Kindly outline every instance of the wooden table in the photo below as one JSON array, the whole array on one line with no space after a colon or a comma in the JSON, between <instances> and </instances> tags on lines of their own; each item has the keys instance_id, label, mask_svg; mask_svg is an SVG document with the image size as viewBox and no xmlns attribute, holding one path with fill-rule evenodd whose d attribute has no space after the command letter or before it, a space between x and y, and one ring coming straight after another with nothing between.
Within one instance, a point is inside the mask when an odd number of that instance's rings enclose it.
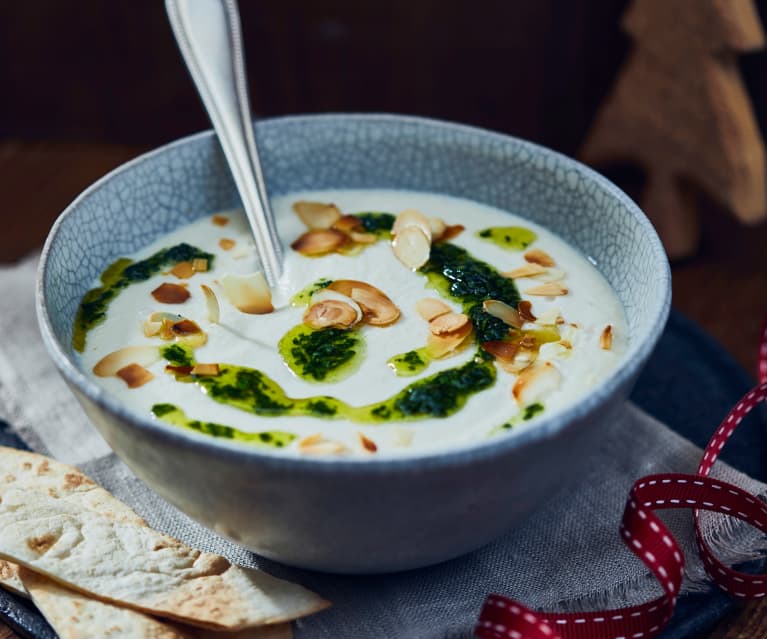
<instances>
[{"instance_id":1,"label":"wooden table","mask_svg":"<svg viewBox=\"0 0 767 639\"><path fill-rule=\"evenodd\" d=\"M703 326L749 371L755 370L757 344L762 317L767 313L767 225L751 229L738 226L730 217L709 203L703 206L704 237L701 254L697 258L673 267L674 306ZM3 196L2 231L0 235L0 263L12 262L40 246L56 216L80 191L109 170L146 149L129 145L73 143L25 143L1 142L0 147L0 180ZM767 600L740 605L707 639L767 639ZM16 638L15 634L0 623L0 639Z\"/></svg>"}]
</instances>

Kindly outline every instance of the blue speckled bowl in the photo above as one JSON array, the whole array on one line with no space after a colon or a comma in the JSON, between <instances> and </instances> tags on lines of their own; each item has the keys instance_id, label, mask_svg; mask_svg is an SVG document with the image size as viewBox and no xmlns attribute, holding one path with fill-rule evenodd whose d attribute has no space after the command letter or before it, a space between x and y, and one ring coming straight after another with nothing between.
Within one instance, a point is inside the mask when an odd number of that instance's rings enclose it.
<instances>
[{"instance_id":1,"label":"blue speckled bowl","mask_svg":"<svg viewBox=\"0 0 767 639\"><path fill-rule=\"evenodd\" d=\"M58 219L47 241L41 262L37 301L42 334L55 363L108 443L142 480L193 518L267 557L297 566L336 572L374 572L407 569L439 562L479 547L511 527L589 462L581 454L599 434L601 426L620 406L661 333L670 305L670 275L665 253L649 221L624 193L585 166L551 151L517 139L464 126L416 118L384 115L327 115L262 121L257 127L268 186L273 196L303 189L350 188L396 188L440 192L514 211L550 228L594 260L625 306L631 334L629 352L619 370L571 409L515 436L495 438L449 453L400 460L334 461L280 458L163 424L127 410L79 371L70 345L74 315L81 297L104 268L118 256L132 253L171 229L211 211L238 206L238 198L218 144L211 131L189 137L142 156L107 175L82 194Z\"/></svg>"}]
</instances>

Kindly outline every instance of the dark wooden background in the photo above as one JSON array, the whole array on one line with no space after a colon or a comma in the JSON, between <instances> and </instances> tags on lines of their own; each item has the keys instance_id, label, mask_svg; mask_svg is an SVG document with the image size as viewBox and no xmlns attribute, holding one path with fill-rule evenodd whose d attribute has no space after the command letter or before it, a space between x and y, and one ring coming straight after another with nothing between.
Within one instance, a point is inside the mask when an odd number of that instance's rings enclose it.
<instances>
[{"instance_id":1,"label":"dark wooden background","mask_svg":"<svg viewBox=\"0 0 767 639\"><path fill-rule=\"evenodd\" d=\"M355 0L240 0L253 107L259 116L330 111L371 111L409 113L465 122L513 134L575 156L594 115L631 45L617 25L628 0L390 0L384 3ZM0 263L14 261L40 245L56 216L81 190L104 173L144 150L209 126L171 36L161 0L0 0ZM674 304L711 332L745 366L753 370L760 321L767 308L767 225L745 229L702 194L703 234L700 255L673 268ZM739 64L763 133L767 132L767 51L741 56ZM720 628L717 638L767 637L767 605L753 606L734 623L741 630ZM642 174L625 167L602 168L632 194L642 183ZM764 23L767 16L767 0L756 0ZM691 7L703 0L666 0Z\"/></svg>"}]
</instances>

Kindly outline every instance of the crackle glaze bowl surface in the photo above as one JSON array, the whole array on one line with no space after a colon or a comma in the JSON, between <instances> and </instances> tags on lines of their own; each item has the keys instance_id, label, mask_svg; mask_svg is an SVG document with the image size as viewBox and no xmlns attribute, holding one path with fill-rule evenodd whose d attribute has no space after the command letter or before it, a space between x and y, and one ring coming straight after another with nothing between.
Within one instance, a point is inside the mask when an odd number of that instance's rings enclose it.
<instances>
[{"instance_id":1,"label":"crackle glaze bowl surface","mask_svg":"<svg viewBox=\"0 0 767 639\"><path fill-rule=\"evenodd\" d=\"M239 199L215 136L209 131L183 139L140 157L110 173L83 193L58 219L45 245L38 282L38 310L43 338L57 366L107 442L143 481L194 519L265 556L291 565L333 572L385 572L425 566L468 552L498 537L580 472L601 425L619 410L662 331L670 304L670 277L665 253L651 225L634 203L611 183L583 165L549 150L511 137L459 125L410 117L383 115L324 115L266 120L256 126L270 195L306 190L338 188L393 188L435 192L462 197L518 213L551 229L594 261L624 305L630 332L629 350L619 369L569 410L543 418L538 425L516 435L489 439L455 451L391 460L325 460L279 457L160 423L124 408L77 369L71 343L73 320L82 296L109 263L146 245L173 228L212 211L239 206Z\"/></svg>"}]
</instances>

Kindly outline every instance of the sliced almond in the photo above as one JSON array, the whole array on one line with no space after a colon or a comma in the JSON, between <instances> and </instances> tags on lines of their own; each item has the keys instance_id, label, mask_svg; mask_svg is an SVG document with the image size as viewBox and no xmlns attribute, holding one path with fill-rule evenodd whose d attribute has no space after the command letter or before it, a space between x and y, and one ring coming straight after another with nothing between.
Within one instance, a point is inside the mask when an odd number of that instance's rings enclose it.
<instances>
[{"instance_id":1,"label":"sliced almond","mask_svg":"<svg viewBox=\"0 0 767 639\"><path fill-rule=\"evenodd\" d=\"M531 249L524 253L524 259L528 262L538 264L545 267L550 267L555 266L555 262L550 255L541 249Z\"/></svg>"},{"instance_id":2,"label":"sliced almond","mask_svg":"<svg viewBox=\"0 0 767 639\"><path fill-rule=\"evenodd\" d=\"M181 344L185 345L191 348L197 348L206 344L208 338L207 334L203 332L192 334L177 337L177 342Z\"/></svg>"},{"instance_id":3,"label":"sliced almond","mask_svg":"<svg viewBox=\"0 0 767 639\"><path fill-rule=\"evenodd\" d=\"M527 295L551 297L556 296L562 296L567 294L568 290L565 286L558 282L548 282L531 288L524 291Z\"/></svg>"},{"instance_id":4,"label":"sliced almond","mask_svg":"<svg viewBox=\"0 0 767 639\"><path fill-rule=\"evenodd\" d=\"M205 298L208 317L208 321L214 324L218 323L220 319L220 306L217 298L213 290L208 286L202 283L201 288Z\"/></svg>"},{"instance_id":5,"label":"sliced almond","mask_svg":"<svg viewBox=\"0 0 767 639\"><path fill-rule=\"evenodd\" d=\"M149 366L160 359L160 354L157 346L141 345L143 346L129 346L110 353L97 362L93 368L93 374L99 377L108 377L116 375L119 370L133 363L145 366Z\"/></svg>"},{"instance_id":6,"label":"sliced almond","mask_svg":"<svg viewBox=\"0 0 767 639\"><path fill-rule=\"evenodd\" d=\"M406 226L395 235L392 241L392 249L395 256L400 262L409 268L414 270L419 268L425 264L429 258L431 245L429 237L417 226Z\"/></svg>"},{"instance_id":7,"label":"sliced almond","mask_svg":"<svg viewBox=\"0 0 767 639\"><path fill-rule=\"evenodd\" d=\"M376 326L386 326L396 321L400 315L400 310L385 293L376 287L368 283L356 280L334 280L327 288L347 296L354 300L362 309L365 323Z\"/></svg>"},{"instance_id":8,"label":"sliced almond","mask_svg":"<svg viewBox=\"0 0 767 639\"><path fill-rule=\"evenodd\" d=\"M194 258L192 262L192 268L194 272L207 272L209 266L207 258Z\"/></svg>"},{"instance_id":9,"label":"sliced almond","mask_svg":"<svg viewBox=\"0 0 767 639\"><path fill-rule=\"evenodd\" d=\"M148 337L152 337L158 335L163 325L162 321L153 321L148 319L143 322L142 327L143 332L144 336Z\"/></svg>"},{"instance_id":10,"label":"sliced almond","mask_svg":"<svg viewBox=\"0 0 767 639\"><path fill-rule=\"evenodd\" d=\"M151 295L159 302L169 304L179 304L185 302L190 296L189 291L183 286L171 283L163 283L151 292Z\"/></svg>"},{"instance_id":11,"label":"sliced almond","mask_svg":"<svg viewBox=\"0 0 767 639\"><path fill-rule=\"evenodd\" d=\"M563 358L567 357L571 354L572 346L568 347L565 345L571 343L563 339L561 342L550 342L542 344L539 348L539 357L544 360L549 360L555 358Z\"/></svg>"},{"instance_id":12,"label":"sliced almond","mask_svg":"<svg viewBox=\"0 0 767 639\"><path fill-rule=\"evenodd\" d=\"M375 234L363 232L358 232L352 231L347 234L355 242L359 244L372 244L376 242L378 238Z\"/></svg>"},{"instance_id":13,"label":"sliced almond","mask_svg":"<svg viewBox=\"0 0 767 639\"><path fill-rule=\"evenodd\" d=\"M322 441L323 437L322 433L314 433L299 440L297 444L298 448L303 448L307 446L311 446L318 443Z\"/></svg>"},{"instance_id":14,"label":"sliced almond","mask_svg":"<svg viewBox=\"0 0 767 639\"><path fill-rule=\"evenodd\" d=\"M436 240L440 239L447 229L447 225L441 218L435 217L428 218L430 227L432 240Z\"/></svg>"},{"instance_id":15,"label":"sliced almond","mask_svg":"<svg viewBox=\"0 0 767 639\"><path fill-rule=\"evenodd\" d=\"M221 214L214 214L211 219L212 223L217 226L226 226L229 222L229 217Z\"/></svg>"},{"instance_id":16,"label":"sliced almond","mask_svg":"<svg viewBox=\"0 0 767 639\"><path fill-rule=\"evenodd\" d=\"M335 229L326 229L324 230L311 230L301 235L291 244L291 248L300 253L307 256L318 256L333 252L349 243L349 237L344 233Z\"/></svg>"},{"instance_id":17,"label":"sliced almond","mask_svg":"<svg viewBox=\"0 0 767 639\"><path fill-rule=\"evenodd\" d=\"M302 453L313 455L338 455L347 452L347 448L342 443L333 441L322 441L320 442L309 446L305 446L300 449Z\"/></svg>"},{"instance_id":18,"label":"sliced almond","mask_svg":"<svg viewBox=\"0 0 767 639\"><path fill-rule=\"evenodd\" d=\"M518 329L522 327L523 321L518 310L499 300L485 300L483 303L483 310L490 315L499 319L509 326Z\"/></svg>"},{"instance_id":19,"label":"sliced almond","mask_svg":"<svg viewBox=\"0 0 767 639\"><path fill-rule=\"evenodd\" d=\"M437 359L445 357L459 349L463 345L465 344L472 333L472 325L468 321L463 327L450 333L440 335L436 335L430 332L427 339L427 352L430 357Z\"/></svg>"},{"instance_id":20,"label":"sliced almond","mask_svg":"<svg viewBox=\"0 0 767 639\"><path fill-rule=\"evenodd\" d=\"M375 442L362 433L358 432L357 434L361 445L365 450L371 453L377 452L378 448Z\"/></svg>"},{"instance_id":21,"label":"sliced almond","mask_svg":"<svg viewBox=\"0 0 767 639\"><path fill-rule=\"evenodd\" d=\"M445 335L462 329L469 321L468 316L463 313L456 313L452 311L448 313L440 315L429 322L429 328L432 334L437 335Z\"/></svg>"},{"instance_id":22,"label":"sliced almond","mask_svg":"<svg viewBox=\"0 0 767 639\"><path fill-rule=\"evenodd\" d=\"M600 348L604 350L609 350L612 348L613 334L612 325L608 324L603 330L600 336Z\"/></svg>"},{"instance_id":23,"label":"sliced almond","mask_svg":"<svg viewBox=\"0 0 767 639\"><path fill-rule=\"evenodd\" d=\"M311 297L309 306L329 300L333 300L342 302L350 306L355 310L356 316L354 324L363 321L364 315L362 308L354 299L347 295L326 287L315 292Z\"/></svg>"},{"instance_id":24,"label":"sliced almond","mask_svg":"<svg viewBox=\"0 0 767 639\"><path fill-rule=\"evenodd\" d=\"M521 405L527 405L537 402L557 389L561 382L561 374L557 368L549 362L537 362L520 372L512 388L512 394L515 400Z\"/></svg>"},{"instance_id":25,"label":"sliced almond","mask_svg":"<svg viewBox=\"0 0 767 639\"><path fill-rule=\"evenodd\" d=\"M536 324L544 326L554 326L561 323L559 321L561 318L560 310L556 308L550 308L537 317L535 321Z\"/></svg>"},{"instance_id":26,"label":"sliced almond","mask_svg":"<svg viewBox=\"0 0 767 639\"><path fill-rule=\"evenodd\" d=\"M341 217L341 213L337 206L331 203L325 203L305 201L299 201L294 203L292 208L307 227L312 230L319 230L330 229Z\"/></svg>"},{"instance_id":27,"label":"sliced almond","mask_svg":"<svg viewBox=\"0 0 767 639\"><path fill-rule=\"evenodd\" d=\"M481 348L498 359L507 362L512 362L519 350L519 345L513 342L499 341L490 341L482 343Z\"/></svg>"},{"instance_id":28,"label":"sliced almond","mask_svg":"<svg viewBox=\"0 0 767 639\"><path fill-rule=\"evenodd\" d=\"M527 278L536 276L547 272L548 268L535 263L529 263L515 269L500 273L505 277L515 279Z\"/></svg>"},{"instance_id":29,"label":"sliced almond","mask_svg":"<svg viewBox=\"0 0 767 639\"><path fill-rule=\"evenodd\" d=\"M399 447L409 447L412 443L415 434L413 430L409 428L395 427L392 431L392 445Z\"/></svg>"},{"instance_id":30,"label":"sliced almond","mask_svg":"<svg viewBox=\"0 0 767 639\"><path fill-rule=\"evenodd\" d=\"M116 376L124 380L130 389L141 387L153 379L154 375L140 364L132 363L116 371Z\"/></svg>"},{"instance_id":31,"label":"sliced almond","mask_svg":"<svg viewBox=\"0 0 767 639\"><path fill-rule=\"evenodd\" d=\"M314 329L338 328L345 329L350 328L357 323L357 312L350 304L337 300L328 299L311 305L308 310L304 313L303 322L310 327Z\"/></svg>"},{"instance_id":32,"label":"sliced almond","mask_svg":"<svg viewBox=\"0 0 767 639\"><path fill-rule=\"evenodd\" d=\"M438 240L442 242L448 241L458 236L465 230L464 226L460 224L454 225L448 225Z\"/></svg>"},{"instance_id":33,"label":"sliced almond","mask_svg":"<svg viewBox=\"0 0 767 639\"><path fill-rule=\"evenodd\" d=\"M525 322L536 322L536 317L532 311L532 303L527 300L523 300L519 302L517 309L521 318Z\"/></svg>"},{"instance_id":34,"label":"sliced almond","mask_svg":"<svg viewBox=\"0 0 767 639\"><path fill-rule=\"evenodd\" d=\"M176 320L174 319L168 319L166 318L162 320L160 329L158 333L159 337L164 340L170 340L174 339L175 335L173 331L173 326Z\"/></svg>"},{"instance_id":35,"label":"sliced almond","mask_svg":"<svg viewBox=\"0 0 767 639\"><path fill-rule=\"evenodd\" d=\"M557 268L548 268L545 272L538 275L534 276L535 279L546 282L551 282L564 280L563 279L567 276L564 270Z\"/></svg>"},{"instance_id":36,"label":"sliced almond","mask_svg":"<svg viewBox=\"0 0 767 639\"><path fill-rule=\"evenodd\" d=\"M200 333L202 332L201 328L194 321L184 318L172 324L172 330L175 335L183 336Z\"/></svg>"},{"instance_id":37,"label":"sliced almond","mask_svg":"<svg viewBox=\"0 0 767 639\"><path fill-rule=\"evenodd\" d=\"M392 234L396 236L406 229L412 227L416 227L422 232L429 242L431 242L432 236L432 229L430 220L422 213L414 209L406 209L399 213L392 227Z\"/></svg>"},{"instance_id":38,"label":"sliced almond","mask_svg":"<svg viewBox=\"0 0 767 639\"><path fill-rule=\"evenodd\" d=\"M336 229L345 233L351 233L352 231L359 230L362 224L359 218L350 214L346 214L337 219L332 225L332 228Z\"/></svg>"},{"instance_id":39,"label":"sliced almond","mask_svg":"<svg viewBox=\"0 0 767 639\"><path fill-rule=\"evenodd\" d=\"M228 238L221 238L218 243L219 247L224 250L227 251L231 250L236 244L235 240Z\"/></svg>"},{"instance_id":40,"label":"sliced almond","mask_svg":"<svg viewBox=\"0 0 767 639\"><path fill-rule=\"evenodd\" d=\"M452 310L447 304L435 298L423 298L416 303L416 310L421 317L428 322L441 315L451 312Z\"/></svg>"},{"instance_id":41,"label":"sliced almond","mask_svg":"<svg viewBox=\"0 0 767 639\"><path fill-rule=\"evenodd\" d=\"M225 295L231 304L242 312L249 314L264 314L271 313L274 309L272 304L271 291L263 274L259 271L251 274L243 275L228 274L221 278L220 282L224 290Z\"/></svg>"},{"instance_id":42,"label":"sliced almond","mask_svg":"<svg viewBox=\"0 0 767 639\"><path fill-rule=\"evenodd\" d=\"M171 273L180 279L188 279L194 275L194 269L192 263L187 261L177 263L171 270L170 273Z\"/></svg>"},{"instance_id":43,"label":"sliced almond","mask_svg":"<svg viewBox=\"0 0 767 639\"><path fill-rule=\"evenodd\" d=\"M189 375L194 367L192 366L183 366L165 365L165 372L172 373L176 375Z\"/></svg>"},{"instance_id":44,"label":"sliced almond","mask_svg":"<svg viewBox=\"0 0 767 639\"><path fill-rule=\"evenodd\" d=\"M219 364L215 363L197 363L191 368L190 373L194 375L203 376L215 376L219 375L220 371Z\"/></svg>"}]
</instances>

